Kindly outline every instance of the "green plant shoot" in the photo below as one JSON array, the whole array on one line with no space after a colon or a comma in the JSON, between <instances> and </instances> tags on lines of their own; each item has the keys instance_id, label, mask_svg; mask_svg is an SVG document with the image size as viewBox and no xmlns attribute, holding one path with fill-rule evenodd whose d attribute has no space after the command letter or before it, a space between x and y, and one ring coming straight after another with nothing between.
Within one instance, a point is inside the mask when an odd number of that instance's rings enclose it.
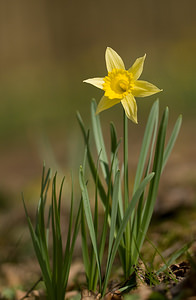
<instances>
[{"instance_id":1,"label":"green plant shoot","mask_svg":"<svg viewBox=\"0 0 196 300\"><path fill-rule=\"evenodd\" d=\"M64 177L60 187L59 195L57 198L56 187L56 173L52 182L52 199L49 208L47 220L45 220L47 207L46 207L47 195L50 183L51 175L50 168L45 175L45 168L44 166L42 176L40 200L37 207L36 224L34 229L31 221L23 198L23 201L26 215L33 245L37 259L39 263L42 274L42 278L45 284L48 300L64 300L72 258L74 247L80 224L80 219L81 201L80 203L76 217L74 222L73 207L73 184L72 187L71 204L68 228L67 238L65 247L63 247L63 241L61 231L60 219L61 211L61 202ZM49 250L49 229L51 224L52 230L52 257L50 257ZM51 258L52 263L49 262Z\"/></svg>"}]
</instances>

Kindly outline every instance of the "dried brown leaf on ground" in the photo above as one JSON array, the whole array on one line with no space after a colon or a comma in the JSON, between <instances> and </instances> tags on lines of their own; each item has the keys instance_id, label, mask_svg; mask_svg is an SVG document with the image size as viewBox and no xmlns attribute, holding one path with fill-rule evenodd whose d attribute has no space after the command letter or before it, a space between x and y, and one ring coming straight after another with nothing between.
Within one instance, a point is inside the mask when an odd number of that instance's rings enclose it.
<instances>
[{"instance_id":1,"label":"dried brown leaf on ground","mask_svg":"<svg viewBox=\"0 0 196 300\"><path fill-rule=\"evenodd\" d=\"M83 289L81 293L81 300L97 300L101 299L101 294L99 293L95 293L86 289Z\"/></svg>"}]
</instances>

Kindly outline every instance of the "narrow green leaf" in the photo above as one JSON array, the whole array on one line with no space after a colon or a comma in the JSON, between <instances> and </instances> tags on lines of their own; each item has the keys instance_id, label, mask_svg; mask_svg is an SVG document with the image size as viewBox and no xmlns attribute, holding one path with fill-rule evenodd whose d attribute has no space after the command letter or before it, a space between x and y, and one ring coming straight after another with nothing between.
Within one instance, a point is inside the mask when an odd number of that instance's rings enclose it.
<instances>
[{"instance_id":1,"label":"narrow green leaf","mask_svg":"<svg viewBox=\"0 0 196 300\"><path fill-rule=\"evenodd\" d=\"M40 244L37 237L35 233L31 222L28 214L27 209L25 204L23 195L22 194L22 198L26 216L32 240L35 252L41 268L45 284L46 284L47 291L50 292L50 295L53 295L53 291L51 281L51 271L48 266L47 262L43 260L43 258L42 254L40 250Z\"/></svg>"},{"instance_id":2,"label":"narrow green leaf","mask_svg":"<svg viewBox=\"0 0 196 300\"><path fill-rule=\"evenodd\" d=\"M191 246L193 242L189 242L191 243L186 244L175 252L173 254L170 259L166 262L164 266L161 267L156 273L157 275L164 271L173 263L182 255L186 252L187 252L190 247Z\"/></svg>"},{"instance_id":3,"label":"narrow green leaf","mask_svg":"<svg viewBox=\"0 0 196 300\"><path fill-rule=\"evenodd\" d=\"M162 167L164 148L165 142L166 132L168 121L168 108L166 108L160 126L157 141L154 160L153 171L154 173L155 171L155 176L151 182L149 190L148 198L146 202L146 206L144 212L143 219L143 223L144 227L148 227L149 222L153 211L154 205L156 199L158 188L160 178Z\"/></svg>"},{"instance_id":4,"label":"narrow green leaf","mask_svg":"<svg viewBox=\"0 0 196 300\"><path fill-rule=\"evenodd\" d=\"M152 173L145 177L145 178L141 183L130 201L121 224L118 230L118 232L109 258L106 266L106 270L105 275L104 284L102 292L102 295L104 295L107 285L111 271L112 265L117 251L121 241L122 237L123 234L125 230L130 217L142 193L146 186L152 179L154 175L154 173Z\"/></svg>"},{"instance_id":5,"label":"narrow green leaf","mask_svg":"<svg viewBox=\"0 0 196 300\"><path fill-rule=\"evenodd\" d=\"M144 177L148 174L149 174L153 157L156 138L157 132L158 123L159 115L159 104L158 99L154 104L154 110L153 107L152 107L148 120L144 136L144 141L146 138L146 141L141 145L145 147L145 143L149 144L148 145L145 150L147 150L144 157L141 156L141 160L142 158L144 159L143 164L143 168L142 173L144 170L144 168L146 164L147 164ZM143 211L144 203L145 189L144 191L140 198L136 212L136 213L132 219L132 241L135 245L135 240L139 233L140 227L142 220ZM148 153L149 151L149 157L147 162L147 151ZM132 252L133 254L134 247L132 247Z\"/></svg>"},{"instance_id":6,"label":"narrow green leaf","mask_svg":"<svg viewBox=\"0 0 196 300\"><path fill-rule=\"evenodd\" d=\"M73 232L71 245L69 254L68 255L64 260L66 263L63 267L63 296L65 293L67 284L69 275L70 268L72 260L73 253L76 240L76 239L78 235L80 224L80 219L82 203L82 199L81 198L78 209L76 216L76 219L74 227L74 231ZM70 227L68 230L71 231Z\"/></svg>"},{"instance_id":7,"label":"narrow green leaf","mask_svg":"<svg viewBox=\"0 0 196 300\"><path fill-rule=\"evenodd\" d=\"M41 188L40 199L38 205L36 216L36 220L35 233L38 237L42 246L42 249L43 253L46 257L46 259L49 265L49 260L47 246L47 240L45 228L44 212L45 208L46 199L49 186L50 182L50 170L49 168L45 177L45 166L43 167L42 178L42 183Z\"/></svg>"},{"instance_id":8,"label":"narrow green leaf","mask_svg":"<svg viewBox=\"0 0 196 300\"><path fill-rule=\"evenodd\" d=\"M45 166L44 164L42 173L41 188L40 199L42 198L45 206L46 197L50 181L51 177L51 169L48 169L46 176L45 175ZM38 208L39 210L39 207L40 203L39 203Z\"/></svg>"},{"instance_id":9,"label":"narrow green leaf","mask_svg":"<svg viewBox=\"0 0 196 300\"><path fill-rule=\"evenodd\" d=\"M155 172L155 175L150 184L150 185L146 202L143 211L143 213L141 225L141 229L138 234L137 241L137 245L139 250L140 249L143 243L152 215L157 195L158 187L160 179L162 167L165 141L166 132L168 121L168 108L166 108L163 115L161 123L159 129L156 146L155 153L153 168L153 172ZM134 256L137 261L137 259L138 255L136 250Z\"/></svg>"},{"instance_id":10,"label":"narrow green leaf","mask_svg":"<svg viewBox=\"0 0 196 300\"><path fill-rule=\"evenodd\" d=\"M87 236L85 222L85 214L84 209L82 204L81 213L81 230L82 248L83 262L84 264L85 272L87 279L87 284L89 284L91 278L90 277L90 269L91 265L89 257L88 247ZM89 286L88 286L89 289L93 287Z\"/></svg>"},{"instance_id":11,"label":"narrow green leaf","mask_svg":"<svg viewBox=\"0 0 196 300\"><path fill-rule=\"evenodd\" d=\"M47 221L46 234L47 247L48 249L49 237L50 226L51 216L51 204L48 211L48 217Z\"/></svg>"},{"instance_id":12,"label":"narrow green leaf","mask_svg":"<svg viewBox=\"0 0 196 300\"><path fill-rule=\"evenodd\" d=\"M81 117L78 111L77 113L77 117L80 127L82 131L85 143L87 150L87 154L89 165L94 181L95 183L96 181L96 176L97 172L96 169L92 156L89 145L89 134L86 133L85 127ZM106 202L106 194L103 186L99 177L98 178L98 183L99 193L104 206L105 206Z\"/></svg>"},{"instance_id":13,"label":"narrow green leaf","mask_svg":"<svg viewBox=\"0 0 196 300\"><path fill-rule=\"evenodd\" d=\"M118 142L117 141L117 136L115 127L113 123L111 121L110 125L110 129L111 143L111 153L114 154L116 150Z\"/></svg>"},{"instance_id":14,"label":"narrow green leaf","mask_svg":"<svg viewBox=\"0 0 196 300\"><path fill-rule=\"evenodd\" d=\"M109 240L108 252L108 256L110 256L111 251L113 243L115 238L116 220L117 216L117 212L119 196L120 177L120 171L117 171L115 178L114 185L113 195L112 200L111 219L110 229Z\"/></svg>"},{"instance_id":15,"label":"narrow green leaf","mask_svg":"<svg viewBox=\"0 0 196 300\"><path fill-rule=\"evenodd\" d=\"M73 202L74 198L73 183L73 178L72 176L72 181L71 198L71 203L69 217L69 221L67 237L65 250L64 255L64 261L66 260L69 255L71 239L71 235L73 220Z\"/></svg>"},{"instance_id":16,"label":"narrow green leaf","mask_svg":"<svg viewBox=\"0 0 196 300\"><path fill-rule=\"evenodd\" d=\"M182 121L182 116L180 115L177 120L173 129L172 133L168 142L166 148L164 152L162 168L162 172L166 164L171 152L173 148L179 133L181 127Z\"/></svg>"},{"instance_id":17,"label":"narrow green leaf","mask_svg":"<svg viewBox=\"0 0 196 300\"><path fill-rule=\"evenodd\" d=\"M109 173L109 168L107 155L103 138L101 126L100 122L99 117L100 116L96 115L96 108L97 106L95 101L94 99L91 103L91 117L93 130L95 141L95 143L97 148L97 152L98 154L101 153L100 156L101 165L103 174L106 181L106 182L108 181Z\"/></svg>"},{"instance_id":18,"label":"narrow green leaf","mask_svg":"<svg viewBox=\"0 0 196 300\"><path fill-rule=\"evenodd\" d=\"M100 249L99 251L100 263L102 260L105 248L105 243L107 234L108 224L111 223L111 205L110 203L111 199L111 195L113 195L114 191L113 193L112 178L112 174L113 166L116 154L117 154L118 148L119 145L118 144L112 160L109 176L107 196L105 209L103 226L101 238L100 245ZM114 211L114 217L116 213Z\"/></svg>"},{"instance_id":19,"label":"narrow green leaf","mask_svg":"<svg viewBox=\"0 0 196 300\"><path fill-rule=\"evenodd\" d=\"M96 169L96 174L95 189L95 199L94 214L94 225L96 237L97 237L98 233L98 186L99 170L100 154L98 157Z\"/></svg>"},{"instance_id":20,"label":"narrow green leaf","mask_svg":"<svg viewBox=\"0 0 196 300\"><path fill-rule=\"evenodd\" d=\"M55 174L53 181L53 189L54 209L56 234L56 269L56 276L57 298L61 299L62 297L62 290L63 272L63 259L64 261L63 253L63 249L61 232L60 219L60 205L57 201L56 188L56 184L57 174ZM60 194L58 198L61 197L63 184L64 179L63 178L60 188Z\"/></svg>"},{"instance_id":21,"label":"narrow green leaf","mask_svg":"<svg viewBox=\"0 0 196 300\"><path fill-rule=\"evenodd\" d=\"M110 126L111 144L111 162L114 158L113 167L113 175L115 178L115 175L119 167L119 162L117 154L117 150L121 142L121 139L118 143L117 138L116 130L113 123L111 123ZM118 213L118 222L120 223L123 217L123 204L122 195L121 186L119 183L119 189L118 196L119 194L118 204L119 208Z\"/></svg>"},{"instance_id":22,"label":"narrow green leaf","mask_svg":"<svg viewBox=\"0 0 196 300\"><path fill-rule=\"evenodd\" d=\"M154 131L156 132L158 117L159 106L159 102L160 101L156 100L153 105L150 112L146 126L146 127L143 139L140 155L138 163L137 168L134 185L133 192L134 193L139 185L140 182L143 174L147 156L149 150L151 139L152 141L152 136Z\"/></svg>"},{"instance_id":23,"label":"narrow green leaf","mask_svg":"<svg viewBox=\"0 0 196 300\"><path fill-rule=\"evenodd\" d=\"M99 257L96 239L96 235L95 234L93 221L91 211L87 188L84 179L82 165L80 168L79 176L79 180L82 193L82 196L85 214L90 236L95 254L96 258L99 275L100 283L100 287L101 285L101 270Z\"/></svg>"},{"instance_id":24,"label":"narrow green leaf","mask_svg":"<svg viewBox=\"0 0 196 300\"><path fill-rule=\"evenodd\" d=\"M61 204L62 196L62 192L65 179L65 177L63 177L60 188L59 196L58 203L58 210L59 220L60 218Z\"/></svg>"},{"instance_id":25,"label":"narrow green leaf","mask_svg":"<svg viewBox=\"0 0 196 300\"><path fill-rule=\"evenodd\" d=\"M87 142L87 136L84 124L81 116L79 112L77 110L76 116L82 132L85 143Z\"/></svg>"},{"instance_id":26,"label":"narrow green leaf","mask_svg":"<svg viewBox=\"0 0 196 300\"><path fill-rule=\"evenodd\" d=\"M89 266L90 270L89 271L90 275L89 282L89 287L88 285L89 290L95 291L97 287L98 277L98 270L96 267L96 259L94 251L92 251L91 258L91 263ZM100 155L98 155L98 157L96 169L97 173L95 185L95 196L94 215L94 226L96 238L98 241L98 225L99 227L98 220L99 219L98 212L98 179L99 167L100 159L99 161ZM100 262L101 264L101 261Z\"/></svg>"},{"instance_id":27,"label":"narrow green leaf","mask_svg":"<svg viewBox=\"0 0 196 300\"><path fill-rule=\"evenodd\" d=\"M57 249L56 238L56 234L55 219L54 197L54 193L52 190L52 202L51 206L52 226L52 231L53 247L53 257L52 262L53 264L52 283L54 287L56 285L57 271L57 258L56 260L57 254Z\"/></svg>"}]
</instances>

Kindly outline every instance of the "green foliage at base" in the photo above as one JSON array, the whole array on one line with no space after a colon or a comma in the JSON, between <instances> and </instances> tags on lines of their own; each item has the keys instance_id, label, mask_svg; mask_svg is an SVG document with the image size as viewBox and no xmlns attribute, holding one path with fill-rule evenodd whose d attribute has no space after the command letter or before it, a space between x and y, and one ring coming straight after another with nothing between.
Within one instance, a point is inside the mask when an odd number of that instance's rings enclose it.
<instances>
[{"instance_id":1,"label":"green foliage at base","mask_svg":"<svg viewBox=\"0 0 196 300\"><path fill-rule=\"evenodd\" d=\"M61 215L61 203L64 178L63 179L60 188L59 195L57 198L56 189L56 173L52 182L52 195L47 217L47 221L45 220L46 216L46 205L47 197L51 176L51 172L49 169L45 175L45 168L44 166L42 177L40 199L38 203L35 228L34 229L27 211L27 209L23 198L24 207L33 244L36 256L40 266L47 293L48 300L64 300L72 258L74 247L80 224L80 219L81 201L80 203L74 223L73 208L73 185L72 187L71 204L67 237L65 249L63 249L63 240L61 232L61 225L60 221ZM50 257L49 248L49 233L50 225L52 228L52 257ZM52 262L50 265L50 258Z\"/></svg>"}]
</instances>

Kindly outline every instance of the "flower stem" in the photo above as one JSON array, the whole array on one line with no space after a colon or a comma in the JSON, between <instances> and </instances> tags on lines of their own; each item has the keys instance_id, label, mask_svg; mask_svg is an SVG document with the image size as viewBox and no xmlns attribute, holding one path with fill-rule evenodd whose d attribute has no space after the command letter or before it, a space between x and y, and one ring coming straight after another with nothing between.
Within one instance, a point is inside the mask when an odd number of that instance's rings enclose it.
<instances>
[{"instance_id":1,"label":"flower stem","mask_svg":"<svg viewBox=\"0 0 196 300\"><path fill-rule=\"evenodd\" d=\"M125 210L126 212L129 202L129 196L128 177L128 119L123 109L124 115L124 142L123 140L124 146L124 202ZM125 273L126 279L129 275L130 261L130 222L128 222L127 225L125 233L125 247L126 251L125 260Z\"/></svg>"},{"instance_id":2,"label":"flower stem","mask_svg":"<svg viewBox=\"0 0 196 300\"><path fill-rule=\"evenodd\" d=\"M124 114L124 146L124 193L125 205L125 209L127 208L128 204L128 196L129 192L128 187L128 120L126 116L125 111Z\"/></svg>"}]
</instances>

